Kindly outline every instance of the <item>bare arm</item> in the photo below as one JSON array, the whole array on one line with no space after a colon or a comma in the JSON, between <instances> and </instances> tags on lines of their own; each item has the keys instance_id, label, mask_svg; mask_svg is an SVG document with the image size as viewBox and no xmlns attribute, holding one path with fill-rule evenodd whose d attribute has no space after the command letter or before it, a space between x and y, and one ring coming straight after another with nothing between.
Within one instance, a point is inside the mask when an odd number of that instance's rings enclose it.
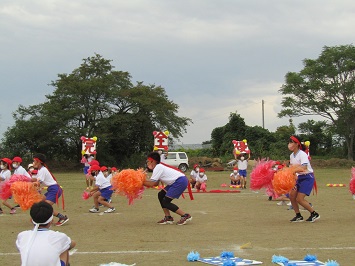
<instances>
[{"instance_id":1,"label":"bare arm","mask_svg":"<svg viewBox=\"0 0 355 266\"><path fill-rule=\"evenodd\" d=\"M143 180L143 185L147 187L153 187L158 185L159 183L159 181L157 181L145 180L144 182Z\"/></svg>"}]
</instances>

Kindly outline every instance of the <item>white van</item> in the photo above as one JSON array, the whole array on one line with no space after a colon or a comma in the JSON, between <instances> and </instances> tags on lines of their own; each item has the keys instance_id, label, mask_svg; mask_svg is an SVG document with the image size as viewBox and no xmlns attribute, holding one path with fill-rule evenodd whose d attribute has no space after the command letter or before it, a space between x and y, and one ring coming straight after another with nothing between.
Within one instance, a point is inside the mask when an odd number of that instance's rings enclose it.
<instances>
[{"instance_id":1,"label":"white van","mask_svg":"<svg viewBox=\"0 0 355 266\"><path fill-rule=\"evenodd\" d=\"M169 150L167 158L165 159L164 163L179 168L182 172L186 172L187 171L189 167L188 158L187 154L184 152L170 152Z\"/></svg>"}]
</instances>

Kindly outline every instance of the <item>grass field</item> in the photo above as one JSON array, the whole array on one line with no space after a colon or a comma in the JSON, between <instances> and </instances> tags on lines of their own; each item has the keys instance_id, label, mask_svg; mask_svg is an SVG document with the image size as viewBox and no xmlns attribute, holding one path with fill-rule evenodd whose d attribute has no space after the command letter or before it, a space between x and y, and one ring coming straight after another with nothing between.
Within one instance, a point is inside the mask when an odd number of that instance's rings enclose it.
<instances>
[{"instance_id":1,"label":"grass field","mask_svg":"<svg viewBox=\"0 0 355 266\"><path fill-rule=\"evenodd\" d=\"M306 254L316 255L320 261L335 260L341 265L355 265L355 259L355 202L349 192L350 169L315 169L319 195L312 195L308 198L322 217L314 223L289 223L294 214L293 210L287 210L287 206L278 206L275 201L269 201L264 191L253 192L249 188L238 193L194 193L195 200L191 201L187 196L174 202L193 216L193 220L185 226L155 224L163 215L157 197L158 189L147 189L144 193L143 198L135 201L134 205L128 205L127 199L121 196L112 197L116 212L111 214L94 214L87 212L93 205L92 200L82 200L81 196L85 188L84 175L80 173L53 173L65 190L65 213L71 220L62 227L52 226L52 229L64 232L77 242L76 251L71 257L71 265L97 265L113 262L141 265L204 265L199 262L188 262L186 256L191 251L198 251L202 257L218 256L222 251L233 251L235 256L262 261L264 265L274 265L270 262L273 254L281 255L291 259L303 259ZM17 214L11 216L7 208L4 215L0 215L1 238L0 245L0 265L20 265L20 257L15 246L15 240L19 232L31 228L29 212L24 212L19 209ZM230 172L207 172L208 179L208 190L220 188L221 183L227 183ZM326 187L327 183L344 183L347 187ZM250 243L247 249L240 248L246 243ZM305 219L310 215L303 211ZM179 218L175 215L175 221Z\"/></svg>"}]
</instances>

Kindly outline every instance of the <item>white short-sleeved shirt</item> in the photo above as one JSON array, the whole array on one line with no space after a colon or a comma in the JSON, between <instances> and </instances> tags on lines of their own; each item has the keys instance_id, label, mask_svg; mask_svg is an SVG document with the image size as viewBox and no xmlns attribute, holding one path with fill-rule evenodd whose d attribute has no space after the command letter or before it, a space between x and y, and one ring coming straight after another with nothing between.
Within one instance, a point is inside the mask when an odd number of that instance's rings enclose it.
<instances>
[{"instance_id":1,"label":"white short-sleeved shirt","mask_svg":"<svg viewBox=\"0 0 355 266\"><path fill-rule=\"evenodd\" d=\"M237 165L239 170L246 170L248 166L248 160L238 160Z\"/></svg>"},{"instance_id":2,"label":"white short-sleeved shirt","mask_svg":"<svg viewBox=\"0 0 355 266\"><path fill-rule=\"evenodd\" d=\"M41 231L40 228L37 233L33 243L30 249L28 258L26 266L60 266L60 254L69 249L71 243L71 239L67 235L63 233L50 230L45 230ZM27 249L28 240L29 240L33 232L32 230L28 230L22 232L18 234L16 242L17 249L20 251L21 255L22 265L24 265L25 253Z\"/></svg>"},{"instance_id":3,"label":"white short-sleeved shirt","mask_svg":"<svg viewBox=\"0 0 355 266\"><path fill-rule=\"evenodd\" d=\"M23 175L29 177L27 178L31 178L30 174L25 170L27 169L25 169L20 165L14 170L14 174L19 175Z\"/></svg>"},{"instance_id":4,"label":"white short-sleeved shirt","mask_svg":"<svg viewBox=\"0 0 355 266\"><path fill-rule=\"evenodd\" d=\"M150 179L152 181L161 181L167 185L171 185L180 177L185 175L183 173L168 166L161 164L157 164L153 170L153 173Z\"/></svg>"},{"instance_id":5,"label":"white short-sleeved shirt","mask_svg":"<svg viewBox=\"0 0 355 266\"><path fill-rule=\"evenodd\" d=\"M99 189L101 189L111 186L110 180L106 178L102 172L100 171L96 177L95 181L95 185L99 187Z\"/></svg>"},{"instance_id":6,"label":"white short-sleeved shirt","mask_svg":"<svg viewBox=\"0 0 355 266\"><path fill-rule=\"evenodd\" d=\"M43 185L48 186L56 185L57 183L54 179L49 171L46 167L42 166L38 171L37 176L37 178Z\"/></svg>"},{"instance_id":7,"label":"white short-sleeved shirt","mask_svg":"<svg viewBox=\"0 0 355 266\"><path fill-rule=\"evenodd\" d=\"M199 175L199 172L194 170L192 170L190 174L191 177L196 180L196 179Z\"/></svg>"},{"instance_id":8,"label":"white short-sleeved shirt","mask_svg":"<svg viewBox=\"0 0 355 266\"><path fill-rule=\"evenodd\" d=\"M207 176L205 174L201 177L199 174L196 178L196 182L203 183L207 181Z\"/></svg>"},{"instance_id":9,"label":"white short-sleeved shirt","mask_svg":"<svg viewBox=\"0 0 355 266\"><path fill-rule=\"evenodd\" d=\"M11 175L11 171L7 169L3 170L1 170L0 175L0 180L5 181L9 179L10 179Z\"/></svg>"},{"instance_id":10,"label":"white short-sleeved shirt","mask_svg":"<svg viewBox=\"0 0 355 266\"><path fill-rule=\"evenodd\" d=\"M234 172L230 174L230 177L237 178L239 177L239 173L234 173Z\"/></svg>"},{"instance_id":11,"label":"white short-sleeved shirt","mask_svg":"<svg viewBox=\"0 0 355 266\"><path fill-rule=\"evenodd\" d=\"M291 153L290 158L290 165L298 165L307 166L307 172L309 173L313 173L313 169L310 164L310 162L308 156L304 151L300 150L299 149L295 156L295 153Z\"/></svg>"}]
</instances>

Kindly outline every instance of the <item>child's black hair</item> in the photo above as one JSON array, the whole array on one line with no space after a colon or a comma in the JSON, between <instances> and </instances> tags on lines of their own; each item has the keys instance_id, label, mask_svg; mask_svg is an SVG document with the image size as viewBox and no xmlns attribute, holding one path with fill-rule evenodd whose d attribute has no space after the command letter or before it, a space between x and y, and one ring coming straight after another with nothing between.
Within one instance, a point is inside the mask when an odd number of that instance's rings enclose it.
<instances>
[{"instance_id":1,"label":"child's black hair","mask_svg":"<svg viewBox=\"0 0 355 266\"><path fill-rule=\"evenodd\" d=\"M43 223L47 221L53 214L53 207L48 203L44 201L40 201L42 202L34 203L32 206L30 211L30 215L32 219L35 223Z\"/></svg>"},{"instance_id":2,"label":"child's black hair","mask_svg":"<svg viewBox=\"0 0 355 266\"><path fill-rule=\"evenodd\" d=\"M161 159L160 161L161 158L159 153L157 152L151 152L148 156L148 158L152 158L154 160L158 163L160 163Z\"/></svg>"},{"instance_id":3,"label":"child's black hair","mask_svg":"<svg viewBox=\"0 0 355 266\"><path fill-rule=\"evenodd\" d=\"M300 143L301 144L300 148L303 152L304 151L306 150L306 146L302 143L300 137L297 135L292 135L293 137L297 139Z\"/></svg>"},{"instance_id":4,"label":"child's black hair","mask_svg":"<svg viewBox=\"0 0 355 266\"><path fill-rule=\"evenodd\" d=\"M36 154L32 157L37 158L43 163L46 163L46 156L44 154L38 153Z\"/></svg>"}]
</instances>

